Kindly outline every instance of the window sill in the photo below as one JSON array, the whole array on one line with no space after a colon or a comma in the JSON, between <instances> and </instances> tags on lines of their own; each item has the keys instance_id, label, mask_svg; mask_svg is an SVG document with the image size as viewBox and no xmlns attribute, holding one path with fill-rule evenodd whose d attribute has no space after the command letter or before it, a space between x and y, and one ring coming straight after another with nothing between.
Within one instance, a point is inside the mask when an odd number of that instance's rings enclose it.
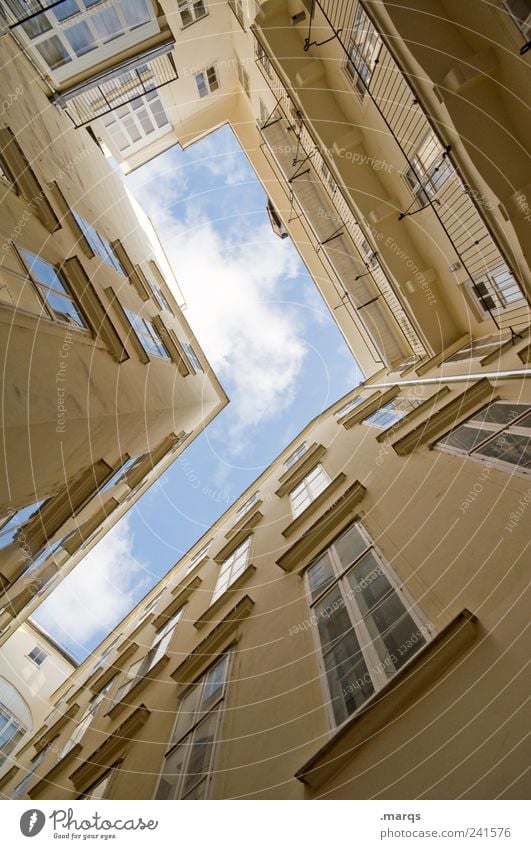
<instances>
[{"instance_id":1,"label":"window sill","mask_svg":"<svg viewBox=\"0 0 531 849\"><path fill-rule=\"evenodd\" d=\"M315 499L281 532L284 537L288 538L298 531L304 525L306 521L317 513L326 501L347 479L345 474L342 472L337 475Z\"/></svg>"},{"instance_id":2,"label":"window sill","mask_svg":"<svg viewBox=\"0 0 531 849\"><path fill-rule=\"evenodd\" d=\"M331 534L340 532L345 525L354 518L354 511L365 495L366 489L359 481L355 481L302 535L297 541L278 558L276 562L278 566L288 573L306 567L306 558L311 555L317 546L324 545Z\"/></svg>"},{"instance_id":3,"label":"window sill","mask_svg":"<svg viewBox=\"0 0 531 849\"><path fill-rule=\"evenodd\" d=\"M245 583L256 571L256 567L250 563L235 581L210 605L205 613L193 625L198 631L207 625L219 624L220 620L216 620L213 618L218 612L227 602L231 596L241 588Z\"/></svg>"},{"instance_id":4,"label":"window sill","mask_svg":"<svg viewBox=\"0 0 531 849\"><path fill-rule=\"evenodd\" d=\"M475 641L477 628L477 618L465 609L452 620L446 627L412 658L410 662L381 690L353 716L349 718L322 748L296 772L296 778L314 790L319 789L354 759L356 750L403 713L413 708L417 698L424 695L445 670L462 656Z\"/></svg>"}]
</instances>

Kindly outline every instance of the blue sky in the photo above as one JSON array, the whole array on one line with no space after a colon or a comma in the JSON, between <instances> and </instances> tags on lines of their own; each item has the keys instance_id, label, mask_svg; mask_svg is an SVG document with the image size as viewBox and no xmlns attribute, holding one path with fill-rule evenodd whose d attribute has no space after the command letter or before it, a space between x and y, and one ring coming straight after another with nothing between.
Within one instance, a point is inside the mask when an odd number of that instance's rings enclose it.
<instances>
[{"instance_id":1,"label":"blue sky","mask_svg":"<svg viewBox=\"0 0 531 849\"><path fill-rule=\"evenodd\" d=\"M229 405L76 568L40 608L33 618L80 660L174 564L307 423L359 382L362 375L290 239L281 240L272 232L266 212L267 196L228 126L185 150L173 148L124 179L128 188L151 219L161 239L187 303L185 314L230 398Z\"/></svg>"}]
</instances>

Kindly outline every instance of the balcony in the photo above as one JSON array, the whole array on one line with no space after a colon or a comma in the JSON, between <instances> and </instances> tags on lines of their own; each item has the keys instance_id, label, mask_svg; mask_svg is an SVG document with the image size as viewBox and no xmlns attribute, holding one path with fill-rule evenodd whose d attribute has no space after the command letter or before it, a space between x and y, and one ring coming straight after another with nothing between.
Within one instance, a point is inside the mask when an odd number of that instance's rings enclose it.
<instances>
[{"instance_id":1,"label":"balcony","mask_svg":"<svg viewBox=\"0 0 531 849\"><path fill-rule=\"evenodd\" d=\"M335 182L319 150L261 45L257 42L257 63L264 71L264 76L276 97L277 109L260 129L269 151L288 187L290 198L295 211L299 210L309 225L320 252L326 259L340 285L344 298L348 298L356 310L359 318L383 362L388 366L402 361L411 354L420 358L427 355L426 349L395 293L392 285L375 252L371 250L367 235L355 219L342 191Z\"/></svg>"},{"instance_id":2,"label":"balcony","mask_svg":"<svg viewBox=\"0 0 531 849\"><path fill-rule=\"evenodd\" d=\"M331 39L336 39L344 55L344 68L353 85L364 99L370 100L399 149L406 174L416 178L417 183L410 206L400 216L402 221L416 214L434 215L444 234L450 263L458 268L464 284L485 318L490 318L499 329L519 330L528 325L531 317L527 298L488 222L481 196L467 185L451 155L451 150L439 136L438 128L432 125L406 75L402 71L380 36L362 2L351 0L339 4L334 0L315 0L304 49L312 46L318 51L319 45ZM432 175L439 172L434 182L427 173L418 167L417 153L431 134L434 140Z\"/></svg>"}]
</instances>

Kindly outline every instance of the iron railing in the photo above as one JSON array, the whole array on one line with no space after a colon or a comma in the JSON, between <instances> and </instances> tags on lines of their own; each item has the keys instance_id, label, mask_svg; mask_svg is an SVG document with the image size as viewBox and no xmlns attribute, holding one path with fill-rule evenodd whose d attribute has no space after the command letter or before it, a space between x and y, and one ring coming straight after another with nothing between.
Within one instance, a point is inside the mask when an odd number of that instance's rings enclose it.
<instances>
[{"instance_id":1,"label":"iron railing","mask_svg":"<svg viewBox=\"0 0 531 849\"><path fill-rule=\"evenodd\" d=\"M284 177L290 186L291 197L309 220L308 200L310 192L306 186L306 205L298 187L302 184L298 181L307 168L314 174L313 183L322 186L333 211L328 220L323 216L322 222L309 221L321 247L326 253L342 283L344 296L352 297L352 289L345 286L345 280L336 267L339 259L345 267L345 256L340 251L341 239L348 238L348 252L357 255L356 266L349 276L352 285L356 284L359 296L355 305L359 313L365 307L371 307L374 302L373 295L382 299L388 309L387 318L389 323L395 325L398 334L407 344L403 352L410 351L420 358L427 355L427 350L394 290L393 286L376 252L370 244L370 235L355 217L343 191L334 180L319 147L289 94L260 41L255 34L255 55L257 63L276 99L276 110L292 128L286 139L294 166L290 169L276 156ZM367 278L373 285L365 290L365 296L361 297L361 278ZM273 115L273 123L267 121L261 129L267 142L267 128L275 126L276 120ZM274 156L282 146L280 135L278 144L268 144ZM327 232L323 234L323 225L327 224Z\"/></svg>"},{"instance_id":2,"label":"iron railing","mask_svg":"<svg viewBox=\"0 0 531 849\"><path fill-rule=\"evenodd\" d=\"M494 298L477 300L489 314L498 328L500 315L529 305L529 299L516 277L502 248L496 239L484 214L484 208L488 202L470 188L460 174L456 163L451 156L451 147L441 140L437 126L430 120L409 80L395 60L374 24L363 2L359 0L312 0L308 33L304 45L305 51L336 39L343 49L345 60L345 70L362 96L370 98L405 160L405 169L417 177L421 185L426 178L415 161L415 153L428 134L432 133L437 142L439 162L434 164L437 169L445 159L452 165L451 175L436 193L424 193L424 200L414 199L410 207L401 214L401 220L431 207L473 289L494 289ZM505 292L497 287L497 279L503 279ZM375 49L375 37L379 40Z\"/></svg>"}]
</instances>

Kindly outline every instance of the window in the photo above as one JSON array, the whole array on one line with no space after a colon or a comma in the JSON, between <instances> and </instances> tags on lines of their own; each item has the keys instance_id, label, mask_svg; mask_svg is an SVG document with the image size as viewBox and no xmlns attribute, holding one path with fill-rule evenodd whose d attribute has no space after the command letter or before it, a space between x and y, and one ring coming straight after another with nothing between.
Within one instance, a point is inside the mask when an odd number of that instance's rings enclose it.
<instances>
[{"instance_id":1,"label":"window","mask_svg":"<svg viewBox=\"0 0 531 849\"><path fill-rule=\"evenodd\" d=\"M489 310L502 309L522 300L523 295L518 283L506 265L503 263L498 266L484 272L472 285L472 289L477 299L485 312Z\"/></svg>"},{"instance_id":2,"label":"window","mask_svg":"<svg viewBox=\"0 0 531 849\"><path fill-rule=\"evenodd\" d=\"M31 713L26 703L18 691L4 678L0 676L0 766L2 766L9 754L15 749L22 738L32 727Z\"/></svg>"},{"instance_id":3,"label":"window","mask_svg":"<svg viewBox=\"0 0 531 849\"><path fill-rule=\"evenodd\" d=\"M174 312L167 299L161 287L155 279L154 274L149 264L144 268L145 276L156 303L157 303L160 309L167 310L170 314L174 315Z\"/></svg>"},{"instance_id":4,"label":"window","mask_svg":"<svg viewBox=\"0 0 531 849\"><path fill-rule=\"evenodd\" d=\"M78 798L82 800L86 799L95 800L105 799L109 786L117 767L117 764L105 772L103 776L101 777L82 794Z\"/></svg>"},{"instance_id":5,"label":"window","mask_svg":"<svg viewBox=\"0 0 531 849\"><path fill-rule=\"evenodd\" d=\"M60 273L54 266L27 250L19 248L18 252L21 257L25 267L42 300L49 315L54 320L64 322L82 328L86 326L73 296L70 292Z\"/></svg>"},{"instance_id":6,"label":"window","mask_svg":"<svg viewBox=\"0 0 531 849\"><path fill-rule=\"evenodd\" d=\"M65 68L65 73L60 75L62 79L75 75L83 67L89 67L101 61L104 56L109 55L111 44L113 55L131 44L137 42L158 29L150 0L114 0L100 4L99 0L64 0L43 11L30 15L35 4L25 4L29 7L20 15L20 0L3 0L3 5L11 12L10 19L27 19L16 28L41 62L51 71Z\"/></svg>"},{"instance_id":7,"label":"window","mask_svg":"<svg viewBox=\"0 0 531 849\"><path fill-rule=\"evenodd\" d=\"M272 68L271 63L269 58L265 52L261 44L256 39L255 44L255 55L258 62L264 70L267 76L271 79L273 78Z\"/></svg>"},{"instance_id":8,"label":"window","mask_svg":"<svg viewBox=\"0 0 531 849\"><path fill-rule=\"evenodd\" d=\"M8 164L5 160L0 150L0 178L6 182L12 187L16 189L16 181L10 169Z\"/></svg>"},{"instance_id":9,"label":"window","mask_svg":"<svg viewBox=\"0 0 531 849\"><path fill-rule=\"evenodd\" d=\"M344 416L355 408L359 405L365 400L364 396L358 396L350 401L342 407L335 413L336 417L340 418Z\"/></svg>"},{"instance_id":10,"label":"window","mask_svg":"<svg viewBox=\"0 0 531 849\"><path fill-rule=\"evenodd\" d=\"M212 604L236 581L245 570L248 565L252 535L246 538L222 564L212 598Z\"/></svg>"},{"instance_id":11,"label":"window","mask_svg":"<svg viewBox=\"0 0 531 849\"><path fill-rule=\"evenodd\" d=\"M381 39L362 7L358 6L356 10L348 50L349 58L345 67L348 76L363 97L369 85L381 47Z\"/></svg>"},{"instance_id":12,"label":"window","mask_svg":"<svg viewBox=\"0 0 531 849\"><path fill-rule=\"evenodd\" d=\"M177 717L169 750L165 757L161 778L156 795L156 799L207 799L209 777L212 771L216 740L225 697L228 673L229 658L227 653L218 661L185 692L180 700Z\"/></svg>"},{"instance_id":13,"label":"window","mask_svg":"<svg viewBox=\"0 0 531 849\"><path fill-rule=\"evenodd\" d=\"M88 222L73 209L71 209L72 214L93 253L101 258L106 263L112 267L121 274L125 276L125 272L116 254L109 241L92 227Z\"/></svg>"},{"instance_id":14,"label":"window","mask_svg":"<svg viewBox=\"0 0 531 849\"><path fill-rule=\"evenodd\" d=\"M284 462L284 465L286 469L290 468L305 454L308 449L307 443L304 442L293 452L288 457Z\"/></svg>"},{"instance_id":15,"label":"window","mask_svg":"<svg viewBox=\"0 0 531 849\"><path fill-rule=\"evenodd\" d=\"M32 660L35 665L39 667L41 666L49 655L45 650L38 646L35 646L27 655L30 660Z\"/></svg>"},{"instance_id":16,"label":"window","mask_svg":"<svg viewBox=\"0 0 531 849\"><path fill-rule=\"evenodd\" d=\"M444 361L444 364L452 363L472 359L480 359L497 349L506 342L509 338L506 334L496 335L472 340Z\"/></svg>"},{"instance_id":17,"label":"window","mask_svg":"<svg viewBox=\"0 0 531 849\"><path fill-rule=\"evenodd\" d=\"M174 630L182 615L184 609L184 605L176 611L156 633L151 647L147 654L133 663L126 674L126 679L122 685L118 688L114 699L113 704L117 704L125 698L127 694L139 680L147 675L164 656L173 635Z\"/></svg>"},{"instance_id":18,"label":"window","mask_svg":"<svg viewBox=\"0 0 531 849\"><path fill-rule=\"evenodd\" d=\"M319 170L321 174L323 180L326 184L332 194L337 190L337 184L323 158L321 158L319 162Z\"/></svg>"},{"instance_id":19,"label":"window","mask_svg":"<svg viewBox=\"0 0 531 849\"><path fill-rule=\"evenodd\" d=\"M258 501L259 497L259 492L257 491L252 495L237 509L235 514L238 518L242 516L249 511L254 504Z\"/></svg>"},{"instance_id":20,"label":"window","mask_svg":"<svg viewBox=\"0 0 531 849\"><path fill-rule=\"evenodd\" d=\"M44 500L39 500L16 511L11 511L0 519L0 550L8 546L16 539L18 530L35 515L41 506L45 503Z\"/></svg>"},{"instance_id":21,"label":"window","mask_svg":"<svg viewBox=\"0 0 531 849\"><path fill-rule=\"evenodd\" d=\"M186 569L185 574L189 573L194 567L198 563L205 557L207 553L211 546L212 540L210 540L202 547L192 556Z\"/></svg>"},{"instance_id":22,"label":"window","mask_svg":"<svg viewBox=\"0 0 531 849\"><path fill-rule=\"evenodd\" d=\"M21 781L15 786L12 797L14 799L20 799L25 795L29 786L33 779L38 768L44 759L51 746L51 742L48 745L43 747L37 755L31 760L31 764Z\"/></svg>"},{"instance_id":23,"label":"window","mask_svg":"<svg viewBox=\"0 0 531 849\"><path fill-rule=\"evenodd\" d=\"M104 668L107 664L107 660L110 655L114 650L118 644L121 638L121 636L114 639L102 652L95 664L92 668L90 674L91 675L99 669Z\"/></svg>"},{"instance_id":24,"label":"window","mask_svg":"<svg viewBox=\"0 0 531 849\"><path fill-rule=\"evenodd\" d=\"M128 457L122 464L100 488L99 492L102 493L108 490L124 477L127 472L133 467L139 458L134 456L132 457Z\"/></svg>"},{"instance_id":25,"label":"window","mask_svg":"<svg viewBox=\"0 0 531 849\"><path fill-rule=\"evenodd\" d=\"M148 319L142 317L124 306L124 310L141 345L148 354L165 359L170 359L170 356L162 340L152 322Z\"/></svg>"},{"instance_id":26,"label":"window","mask_svg":"<svg viewBox=\"0 0 531 849\"><path fill-rule=\"evenodd\" d=\"M193 369L196 371L204 371L203 367L196 353L191 345L187 341L179 340Z\"/></svg>"},{"instance_id":27,"label":"window","mask_svg":"<svg viewBox=\"0 0 531 849\"><path fill-rule=\"evenodd\" d=\"M199 96L202 98L215 91L219 88L219 84L215 68L212 66L196 74L195 78Z\"/></svg>"},{"instance_id":28,"label":"window","mask_svg":"<svg viewBox=\"0 0 531 849\"><path fill-rule=\"evenodd\" d=\"M140 624L152 611L157 605L164 593L164 590L161 590L144 608L141 614L139 619L137 621L136 625Z\"/></svg>"},{"instance_id":29,"label":"window","mask_svg":"<svg viewBox=\"0 0 531 849\"><path fill-rule=\"evenodd\" d=\"M249 77L240 60L238 64L237 68L238 72L238 77L241 85L247 96L250 98L250 86Z\"/></svg>"},{"instance_id":30,"label":"window","mask_svg":"<svg viewBox=\"0 0 531 849\"><path fill-rule=\"evenodd\" d=\"M531 39L531 8L528 0L503 0L509 14L527 42Z\"/></svg>"},{"instance_id":31,"label":"window","mask_svg":"<svg viewBox=\"0 0 531 849\"><path fill-rule=\"evenodd\" d=\"M91 698L85 712L71 735L65 743L59 754L59 759L65 757L82 739L92 722L99 708L114 684L117 676L114 676L105 686L105 687Z\"/></svg>"},{"instance_id":32,"label":"window","mask_svg":"<svg viewBox=\"0 0 531 849\"><path fill-rule=\"evenodd\" d=\"M364 423L379 428L387 428L398 422L422 402L422 399L415 399L414 398L397 398L382 406L376 411L363 420Z\"/></svg>"},{"instance_id":33,"label":"window","mask_svg":"<svg viewBox=\"0 0 531 849\"><path fill-rule=\"evenodd\" d=\"M436 444L438 448L476 459L495 461L501 467L512 471L516 469L528 474L531 467L531 404L507 402L493 402L454 429L445 437Z\"/></svg>"},{"instance_id":34,"label":"window","mask_svg":"<svg viewBox=\"0 0 531 849\"><path fill-rule=\"evenodd\" d=\"M355 522L338 539L313 561L306 571L306 580L312 615L321 649L323 665L323 676L326 681L335 725L340 725L388 682L427 641L428 629L419 617L401 586L375 549L370 538L359 522Z\"/></svg>"},{"instance_id":35,"label":"window","mask_svg":"<svg viewBox=\"0 0 531 849\"><path fill-rule=\"evenodd\" d=\"M330 477L324 469L322 465L318 464L290 493L290 500L294 519L301 514L318 496L330 483Z\"/></svg>"},{"instance_id":36,"label":"window","mask_svg":"<svg viewBox=\"0 0 531 849\"><path fill-rule=\"evenodd\" d=\"M178 0L178 6L183 28L206 16L207 12L205 3L201 0Z\"/></svg>"},{"instance_id":37,"label":"window","mask_svg":"<svg viewBox=\"0 0 531 849\"><path fill-rule=\"evenodd\" d=\"M102 119L104 125L112 141L120 151L124 152L136 146L139 142L150 141L163 135L172 128L158 92L154 90L135 98L128 103L118 106Z\"/></svg>"},{"instance_id":38,"label":"window","mask_svg":"<svg viewBox=\"0 0 531 849\"><path fill-rule=\"evenodd\" d=\"M405 172L405 177L414 195L421 204L425 204L436 195L442 186L454 173L453 166L446 155L442 146L431 129L424 138L411 158L411 167Z\"/></svg>"}]
</instances>

